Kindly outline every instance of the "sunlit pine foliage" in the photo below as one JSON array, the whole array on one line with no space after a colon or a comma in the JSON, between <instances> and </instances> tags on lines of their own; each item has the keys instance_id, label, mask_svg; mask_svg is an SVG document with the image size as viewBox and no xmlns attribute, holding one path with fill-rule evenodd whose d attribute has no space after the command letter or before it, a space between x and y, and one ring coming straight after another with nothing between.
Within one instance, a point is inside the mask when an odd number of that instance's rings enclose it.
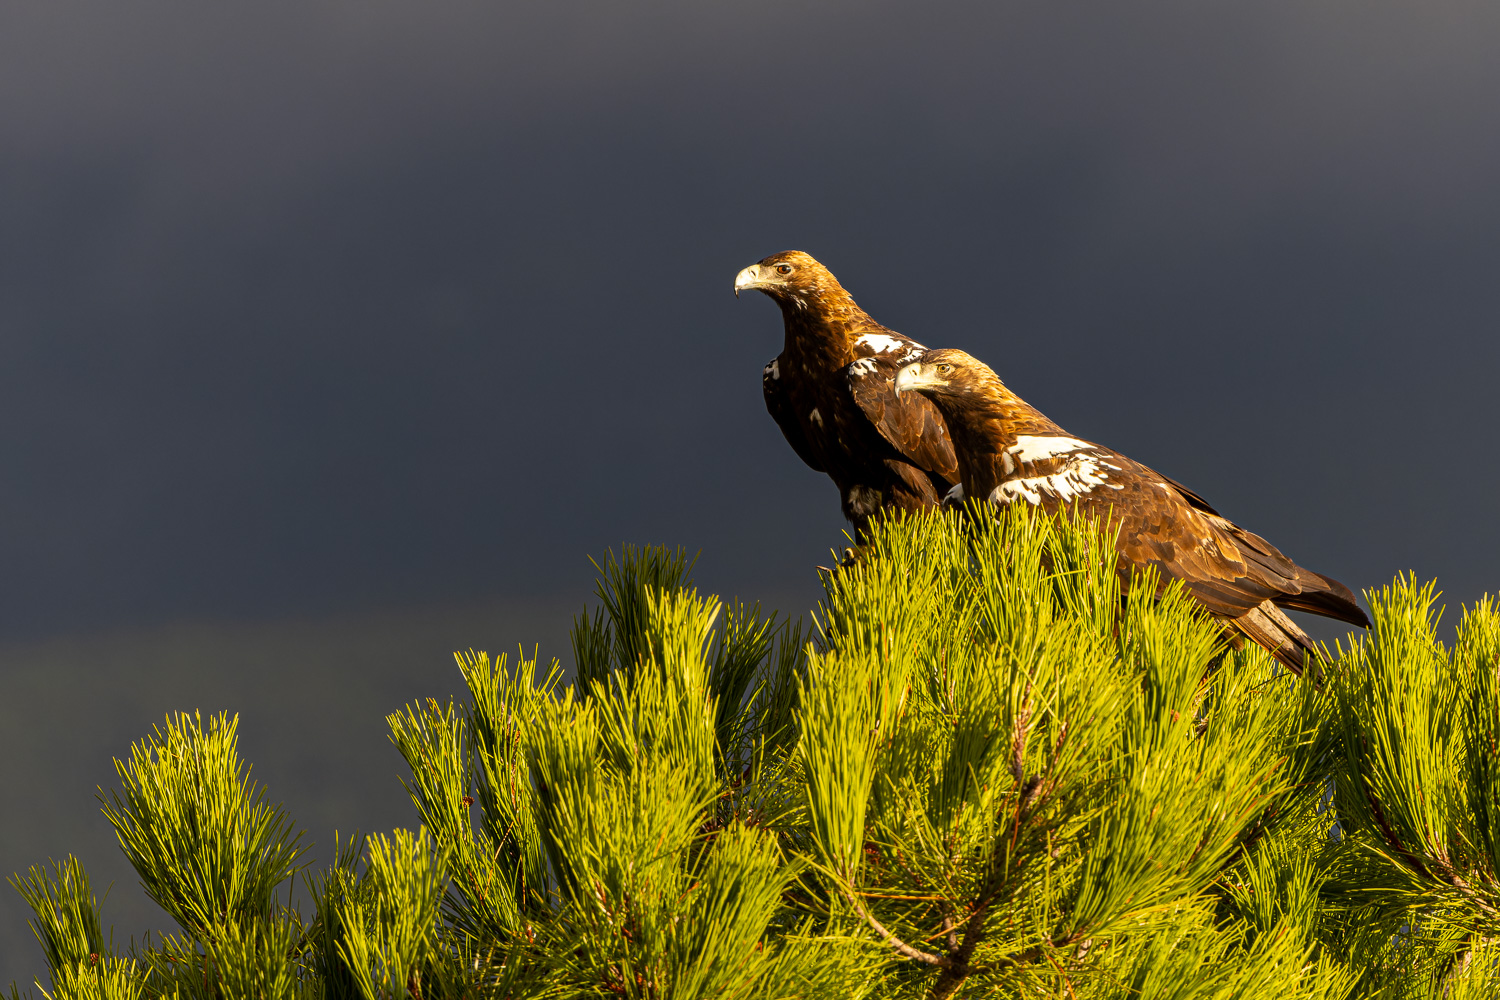
<instances>
[{"instance_id":1,"label":"sunlit pine foliage","mask_svg":"<svg viewBox=\"0 0 1500 1000\"><path fill-rule=\"evenodd\" d=\"M1466 612L1451 651L1436 639L1433 589L1402 579L1370 596L1376 629L1328 657L1323 688L1283 673L1259 648L1231 649L1218 625L1177 588L1140 576L1123 592L1107 529L1028 512L975 509L897 519L878 528L849 565L823 575L824 597L810 627L696 591L684 552L633 548L601 561L597 607L575 620L571 678L554 662L459 653L463 699L417 701L389 717L391 738L407 762L417 829L337 840L326 864L312 868L294 822L253 783L235 748L235 718L174 715L118 762L119 788L103 794L104 812L146 890L177 928L118 946L108 937L84 869L73 857L11 880L28 902L49 975L35 996L117 998L871 998L972 997L1217 998L1470 997L1496 994L1500 852L1500 616L1487 600ZM291 902L298 873L307 901Z\"/></svg>"}]
</instances>

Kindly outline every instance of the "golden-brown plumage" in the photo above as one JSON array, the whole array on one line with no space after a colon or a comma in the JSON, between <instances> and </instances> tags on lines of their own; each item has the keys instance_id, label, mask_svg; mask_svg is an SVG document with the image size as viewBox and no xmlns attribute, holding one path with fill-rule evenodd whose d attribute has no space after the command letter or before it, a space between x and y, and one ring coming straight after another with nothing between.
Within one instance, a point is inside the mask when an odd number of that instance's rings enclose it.
<instances>
[{"instance_id":1,"label":"golden-brown plumage","mask_svg":"<svg viewBox=\"0 0 1500 1000\"><path fill-rule=\"evenodd\" d=\"M813 469L828 474L838 487L844 514L860 531L875 513L887 509L913 510L937 505L958 479L958 465L940 413L930 402L918 396L896 397L891 383L899 366L926 348L877 322L861 309L826 268L805 252L789 251L770 256L738 273L734 290L759 290L773 299L783 312L785 348L763 371L763 391L768 409L797 455Z\"/></svg>"},{"instance_id":2,"label":"golden-brown plumage","mask_svg":"<svg viewBox=\"0 0 1500 1000\"><path fill-rule=\"evenodd\" d=\"M1117 545L1121 575L1128 578L1138 567L1157 566L1164 578L1179 579L1196 599L1230 629L1262 645L1293 670L1300 672L1314 644L1280 609L1307 611L1367 628L1370 623L1345 585L1295 564L1270 543L1226 519L1194 492L1109 448L1075 438L1011 392L989 368L960 350L937 350L925 352L902 367L894 384L899 393L918 392L933 401L945 418L959 462L964 496L1005 504L1025 501L1052 512L1068 504L1088 515L1108 520L1119 532Z\"/></svg>"}]
</instances>

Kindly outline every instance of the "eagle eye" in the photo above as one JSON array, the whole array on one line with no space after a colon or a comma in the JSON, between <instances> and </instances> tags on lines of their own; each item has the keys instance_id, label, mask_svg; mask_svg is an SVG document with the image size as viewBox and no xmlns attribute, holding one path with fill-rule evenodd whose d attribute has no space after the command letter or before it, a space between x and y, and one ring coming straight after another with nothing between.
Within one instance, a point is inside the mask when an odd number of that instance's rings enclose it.
<instances>
[{"instance_id":1,"label":"eagle eye","mask_svg":"<svg viewBox=\"0 0 1500 1000\"><path fill-rule=\"evenodd\" d=\"M782 275L788 275L792 273L794 269L790 264L783 263L776 266L776 271Z\"/></svg>"},{"instance_id":2,"label":"eagle eye","mask_svg":"<svg viewBox=\"0 0 1500 1000\"><path fill-rule=\"evenodd\" d=\"M945 375L951 374L953 372L954 368L953 364L944 363L937 365L937 370L940 374Z\"/></svg>"}]
</instances>

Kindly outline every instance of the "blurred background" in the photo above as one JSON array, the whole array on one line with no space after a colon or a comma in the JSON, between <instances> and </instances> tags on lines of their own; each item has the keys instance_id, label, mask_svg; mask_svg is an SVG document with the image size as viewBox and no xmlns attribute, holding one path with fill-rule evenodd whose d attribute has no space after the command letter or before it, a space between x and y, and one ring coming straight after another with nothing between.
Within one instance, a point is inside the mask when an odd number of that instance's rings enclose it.
<instances>
[{"instance_id":1,"label":"blurred background","mask_svg":"<svg viewBox=\"0 0 1500 1000\"><path fill-rule=\"evenodd\" d=\"M880 2L281 2L211 6L69 0L0 9L0 807L0 872L78 853L89 868L119 940L168 923L144 898L93 798L119 757L170 710L239 712L242 753L326 858L334 833L414 823L382 717L408 701L457 691L452 649L532 650L568 661L567 628L594 588L588 557L633 541L700 551L699 585L801 614L817 600L813 567L843 540L835 489L796 460L761 405L760 367L781 348L780 314L764 296L732 297L734 272L772 251L799 247L822 259L877 319L930 345L967 348L1073 434L1105 442L1177 478L1305 564L1361 590L1409 570L1440 583L1450 614L1495 586L1500 265L1500 7L1476 2ZM0 889L0 984L43 971L19 895Z\"/></svg>"}]
</instances>

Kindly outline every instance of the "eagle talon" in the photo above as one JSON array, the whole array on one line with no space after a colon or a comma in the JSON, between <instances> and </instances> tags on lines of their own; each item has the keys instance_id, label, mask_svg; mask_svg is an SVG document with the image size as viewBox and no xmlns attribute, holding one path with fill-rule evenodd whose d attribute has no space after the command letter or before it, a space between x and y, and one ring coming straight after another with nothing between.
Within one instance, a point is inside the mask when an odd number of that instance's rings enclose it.
<instances>
[{"instance_id":1,"label":"eagle talon","mask_svg":"<svg viewBox=\"0 0 1500 1000\"><path fill-rule=\"evenodd\" d=\"M839 569L844 570L851 569L859 565L865 560L868 550L867 546L862 545L851 547L845 547L838 564Z\"/></svg>"}]
</instances>

